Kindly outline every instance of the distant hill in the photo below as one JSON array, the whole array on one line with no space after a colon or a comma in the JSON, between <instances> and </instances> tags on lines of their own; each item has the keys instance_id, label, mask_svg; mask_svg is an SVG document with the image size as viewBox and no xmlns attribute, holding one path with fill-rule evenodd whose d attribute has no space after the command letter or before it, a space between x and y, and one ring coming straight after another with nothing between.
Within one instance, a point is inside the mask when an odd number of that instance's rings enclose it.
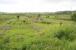
<instances>
[{"instance_id":1,"label":"distant hill","mask_svg":"<svg viewBox=\"0 0 76 50\"><path fill-rule=\"evenodd\" d=\"M58 11L56 12L29 12L25 13L27 12L21 13L12 13L4 12L0 12L0 14L6 14L19 15L39 15L37 14L44 15L49 15L62 14L69 14L76 13L76 11Z\"/></svg>"}]
</instances>

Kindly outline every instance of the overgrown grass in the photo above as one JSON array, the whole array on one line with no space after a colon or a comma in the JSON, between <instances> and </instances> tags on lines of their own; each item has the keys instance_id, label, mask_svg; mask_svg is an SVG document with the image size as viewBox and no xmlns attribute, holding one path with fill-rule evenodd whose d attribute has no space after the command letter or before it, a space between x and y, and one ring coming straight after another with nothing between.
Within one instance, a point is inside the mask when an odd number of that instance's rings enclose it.
<instances>
[{"instance_id":1,"label":"overgrown grass","mask_svg":"<svg viewBox=\"0 0 76 50\"><path fill-rule=\"evenodd\" d=\"M76 33L75 28L76 30L76 26L75 22L66 20L60 20L54 19L51 17L47 18L45 17L41 17L44 19L39 21L35 22L31 20L35 20L35 18L31 17L32 18L24 17L20 17L20 18L18 21L15 17L11 17L11 19L9 20L2 21L2 23L0 25L0 50L76 50ZM62 25L59 23L62 22ZM3 18L4 17L0 18L3 19ZM47 23L51 22L50 23L50 24Z\"/></svg>"}]
</instances>

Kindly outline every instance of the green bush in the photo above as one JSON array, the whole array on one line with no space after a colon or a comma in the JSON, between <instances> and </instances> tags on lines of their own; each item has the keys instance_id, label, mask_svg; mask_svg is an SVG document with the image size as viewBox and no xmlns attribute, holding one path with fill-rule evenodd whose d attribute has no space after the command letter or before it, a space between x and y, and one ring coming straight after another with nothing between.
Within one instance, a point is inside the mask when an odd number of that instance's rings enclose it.
<instances>
[{"instance_id":1,"label":"green bush","mask_svg":"<svg viewBox=\"0 0 76 50\"><path fill-rule=\"evenodd\" d=\"M72 31L74 30L69 29L71 30L65 29L64 30L62 29L60 30L55 33L55 37L59 39L60 40L66 40L71 41L75 40L76 34Z\"/></svg>"}]
</instances>

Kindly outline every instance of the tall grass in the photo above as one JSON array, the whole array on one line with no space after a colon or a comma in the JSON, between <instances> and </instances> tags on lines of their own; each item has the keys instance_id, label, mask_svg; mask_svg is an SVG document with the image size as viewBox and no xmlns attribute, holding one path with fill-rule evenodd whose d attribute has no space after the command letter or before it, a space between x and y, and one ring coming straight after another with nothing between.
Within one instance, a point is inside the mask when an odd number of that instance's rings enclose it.
<instances>
[{"instance_id":1,"label":"tall grass","mask_svg":"<svg viewBox=\"0 0 76 50\"><path fill-rule=\"evenodd\" d=\"M45 20L41 20L37 22L33 22L32 20L35 20L31 17L32 18L26 18L26 19L22 17L22 19L20 16L19 20L17 20L14 18L16 20L12 20L11 23L8 24L6 20L5 21L4 23L3 21L3 27L1 23L0 26L0 33L4 33L2 34L0 34L0 50L76 50L76 46L75 48L76 44L76 29L75 31L76 27L76 24L74 22L70 21L60 20L54 19L51 20L51 19L48 20L49 17L50 19L50 16L46 19ZM60 25L60 22L62 21L62 25ZM9 22L11 20L10 18ZM42 18L44 19L44 17ZM39 23L40 22L42 23ZM9 27L10 26L12 27ZM9 29L6 29L7 28Z\"/></svg>"}]
</instances>

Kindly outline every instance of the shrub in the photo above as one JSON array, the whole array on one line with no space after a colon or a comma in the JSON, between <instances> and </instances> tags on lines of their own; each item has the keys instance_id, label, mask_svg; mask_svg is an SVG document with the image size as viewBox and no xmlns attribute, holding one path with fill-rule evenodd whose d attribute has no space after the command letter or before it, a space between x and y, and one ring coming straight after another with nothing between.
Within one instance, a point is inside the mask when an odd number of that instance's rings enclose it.
<instances>
[{"instance_id":1,"label":"shrub","mask_svg":"<svg viewBox=\"0 0 76 50\"><path fill-rule=\"evenodd\" d=\"M55 33L55 37L59 39L60 40L64 40L73 41L74 40L76 35L74 33L72 30L66 31L68 30L59 30L59 31Z\"/></svg>"}]
</instances>

